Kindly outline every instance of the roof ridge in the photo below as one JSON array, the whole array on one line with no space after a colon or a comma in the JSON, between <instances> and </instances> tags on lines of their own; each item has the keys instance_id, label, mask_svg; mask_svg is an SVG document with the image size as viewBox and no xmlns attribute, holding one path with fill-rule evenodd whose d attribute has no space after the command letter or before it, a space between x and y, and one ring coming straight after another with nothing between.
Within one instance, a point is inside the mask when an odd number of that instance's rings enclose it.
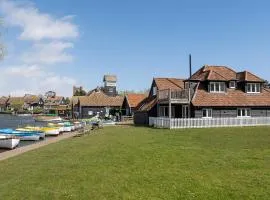
<instances>
[{"instance_id":1,"label":"roof ridge","mask_svg":"<svg viewBox=\"0 0 270 200\"><path fill-rule=\"evenodd\" d=\"M213 70L213 72L221 76L225 79L227 80L228 79L224 77L224 76L217 72ZM211 69L211 71L212 71L212 70Z\"/></svg>"},{"instance_id":2,"label":"roof ridge","mask_svg":"<svg viewBox=\"0 0 270 200\"><path fill-rule=\"evenodd\" d=\"M249 71L245 71L248 73L252 75L261 80L264 80L262 78L254 74Z\"/></svg>"},{"instance_id":3,"label":"roof ridge","mask_svg":"<svg viewBox=\"0 0 270 200\"><path fill-rule=\"evenodd\" d=\"M168 81L180 88L183 89L180 85L178 85L171 80L169 79L171 78L167 78Z\"/></svg>"}]
</instances>

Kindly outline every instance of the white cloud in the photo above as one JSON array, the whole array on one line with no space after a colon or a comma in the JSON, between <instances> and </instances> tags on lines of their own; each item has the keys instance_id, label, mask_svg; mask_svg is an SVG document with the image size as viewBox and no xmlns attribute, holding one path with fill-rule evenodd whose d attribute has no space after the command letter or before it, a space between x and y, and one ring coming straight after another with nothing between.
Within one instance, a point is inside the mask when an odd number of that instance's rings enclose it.
<instances>
[{"instance_id":1,"label":"white cloud","mask_svg":"<svg viewBox=\"0 0 270 200\"><path fill-rule=\"evenodd\" d=\"M71 22L75 15L68 15L61 18L56 18L49 14L40 12L31 2L27 1L0 0L0 13L4 18L5 23L12 28L20 28L18 29L11 29L14 33L19 34L19 38L13 38L12 43L19 47L23 46L23 49L16 49L16 56L9 56L5 59L11 60L11 62L5 61L5 66L1 67L0 80L0 95L8 95L10 94L15 96L24 95L25 93L42 94L49 90L53 90L57 92L58 95L70 96L72 92L72 86L77 83L73 78L62 75L64 74L59 75L52 71L54 69L47 66L59 63L68 62L73 62L73 55L66 50L72 49L74 45L70 40L78 37L79 35L78 26Z\"/></svg>"},{"instance_id":2,"label":"white cloud","mask_svg":"<svg viewBox=\"0 0 270 200\"><path fill-rule=\"evenodd\" d=\"M57 75L51 72L43 70L43 69L37 66L31 66L22 65L24 66L9 67L4 70L0 75L0 95L6 96L8 95L17 96L21 96L25 94L45 94L45 92L51 90L56 91L58 95L68 96L72 96L72 86L76 84L76 80L70 77Z\"/></svg>"},{"instance_id":3,"label":"white cloud","mask_svg":"<svg viewBox=\"0 0 270 200\"><path fill-rule=\"evenodd\" d=\"M45 75L45 73L41 68L36 65L23 65L21 66L14 66L6 68L5 73L6 71L6 75L17 76L22 76L27 78L34 77L41 77Z\"/></svg>"},{"instance_id":4,"label":"white cloud","mask_svg":"<svg viewBox=\"0 0 270 200\"><path fill-rule=\"evenodd\" d=\"M5 21L8 25L13 26L19 27L22 29L22 33L20 35L20 39L27 40L55 39L76 38L79 34L78 27L70 21L73 17L71 14L62 18L58 19L52 16L41 12L31 4L20 4L13 1L7 0L0 0L0 9L5 16Z\"/></svg>"},{"instance_id":5,"label":"white cloud","mask_svg":"<svg viewBox=\"0 0 270 200\"><path fill-rule=\"evenodd\" d=\"M54 64L64 62L69 62L73 61L73 57L72 55L65 52L66 49L73 48L73 44L68 42L67 42L53 41L55 42L45 43L38 43L34 44L31 51L27 52L22 55L22 60L26 63L50 64Z\"/></svg>"}]
</instances>

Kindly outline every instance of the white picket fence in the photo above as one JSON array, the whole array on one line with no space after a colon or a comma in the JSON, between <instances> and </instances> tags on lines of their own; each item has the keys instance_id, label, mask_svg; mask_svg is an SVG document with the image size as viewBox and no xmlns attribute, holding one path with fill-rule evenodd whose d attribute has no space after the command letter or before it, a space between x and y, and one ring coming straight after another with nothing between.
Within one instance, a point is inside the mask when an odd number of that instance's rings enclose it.
<instances>
[{"instance_id":1,"label":"white picket fence","mask_svg":"<svg viewBox=\"0 0 270 200\"><path fill-rule=\"evenodd\" d=\"M201 128L222 127L234 127L255 126L266 126L270 125L270 117L258 117L236 118L189 118L185 119L179 118L174 118L168 119L170 118L153 117L149 117L149 126L153 126L159 128L179 129L180 128Z\"/></svg>"}]
</instances>

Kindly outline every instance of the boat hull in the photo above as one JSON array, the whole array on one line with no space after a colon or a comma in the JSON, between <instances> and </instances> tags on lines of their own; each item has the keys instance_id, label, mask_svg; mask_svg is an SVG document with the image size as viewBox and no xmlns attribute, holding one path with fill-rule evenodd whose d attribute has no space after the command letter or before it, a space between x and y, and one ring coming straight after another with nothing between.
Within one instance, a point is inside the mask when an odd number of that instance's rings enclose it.
<instances>
[{"instance_id":1,"label":"boat hull","mask_svg":"<svg viewBox=\"0 0 270 200\"><path fill-rule=\"evenodd\" d=\"M0 148L7 149L13 149L18 146L18 145L20 141L20 139L18 138L10 138L5 136L1 136L0 139Z\"/></svg>"}]
</instances>

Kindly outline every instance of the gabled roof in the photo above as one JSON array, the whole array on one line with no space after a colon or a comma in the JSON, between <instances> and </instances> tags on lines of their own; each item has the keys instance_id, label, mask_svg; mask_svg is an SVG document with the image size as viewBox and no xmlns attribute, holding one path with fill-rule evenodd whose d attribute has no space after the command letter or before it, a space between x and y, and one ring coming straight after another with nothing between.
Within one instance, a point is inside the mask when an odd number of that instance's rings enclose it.
<instances>
[{"instance_id":1,"label":"gabled roof","mask_svg":"<svg viewBox=\"0 0 270 200\"><path fill-rule=\"evenodd\" d=\"M50 106L55 106L60 105L61 101L65 98L62 96L56 96L54 97L49 97L45 100L45 104L44 105L49 106L52 105Z\"/></svg>"},{"instance_id":2,"label":"gabled roof","mask_svg":"<svg viewBox=\"0 0 270 200\"><path fill-rule=\"evenodd\" d=\"M104 92L100 91L92 91L90 95L89 93L89 96L83 96L73 97L72 99L73 105L76 105L79 101L81 106L90 106L95 107L93 106L102 107L107 107L105 106L112 107L121 107L123 103L124 97L122 96L116 96L114 97L106 95Z\"/></svg>"},{"instance_id":3,"label":"gabled roof","mask_svg":"<svg viewBox=\"0 0 270 200\"><path fill-rule=\"evenodd\" d=\"M145 94L129 94L125 95L125 97L129 105L129 107L135 108L148 96Z\"/></svg>"},{"instance_id":4,"label":"gabled roof","mask_svg":"<svg viewBox=\"0 0 270 200\"><path fill-rule=\"evenodd\" d=\"M0 96L0 105L6 105L7 103L9 98L7 97L2 96L1 98Z\"/></svg>"},{"instance_id":5,"label":"gabled roof","mask_svg":"<svg viewBox=\"0 0 270 200\"><path fill-rule=\"evenodd\" d=\"M170 78L154 78L155 84L156 82L157 88L158 90L173 89L184 89L184 79Z\"/></svg>"},{"instance_id":6,"label":"gabled roof","mask_svg":"<svg viewBox=\"0 0 270 200\"><path fill-rule=\"evenodd\" d=\"M212 80L212 81L219 80L225 81L236 80L237 78L237 73L232 69L226 66L211 66L205 65L196 72L191 76L190 80L195 80L199 81Z\"/></svg>"},{"instance_id":7,"label":"gabled roof","mask_svg":"<svg viewBox=\"0 0 270 200\"><path fill-rule=\"evenodd\" d=\"M261 93L255 94L249 94L244 92L244 91L237 89L227 89L227 93L211 93L207 91L201 83L199 83L198 89L197 89L193 98L192 103L194 106L201 107L244 107L253 106L257 107L270 106L270 90L265 88L263 88Z\"/></svg>"},{"instance_id":8,"label":"gabled roof","mask_svg":"<svg viewBox=\"0 0 270 200\"><path fill-rule=\"evenodd\" d=\"M237 73L237 77L240 81L253 82L265 82L264 80L253 74L247 71L245 71Z\"/></svg>"},{"instance_id":9,"label":"gabled roof","mask_svg":"<svg viewBox=\"0 0 270 200\"><path fill-rule=\"evenodd\" d=\"M139 112L148 111L152 109L156 104L157 102L157 98L153 96L149 97L148 97L143 100L138 106L138 110Z\"/></svg>"}]
</instances>

